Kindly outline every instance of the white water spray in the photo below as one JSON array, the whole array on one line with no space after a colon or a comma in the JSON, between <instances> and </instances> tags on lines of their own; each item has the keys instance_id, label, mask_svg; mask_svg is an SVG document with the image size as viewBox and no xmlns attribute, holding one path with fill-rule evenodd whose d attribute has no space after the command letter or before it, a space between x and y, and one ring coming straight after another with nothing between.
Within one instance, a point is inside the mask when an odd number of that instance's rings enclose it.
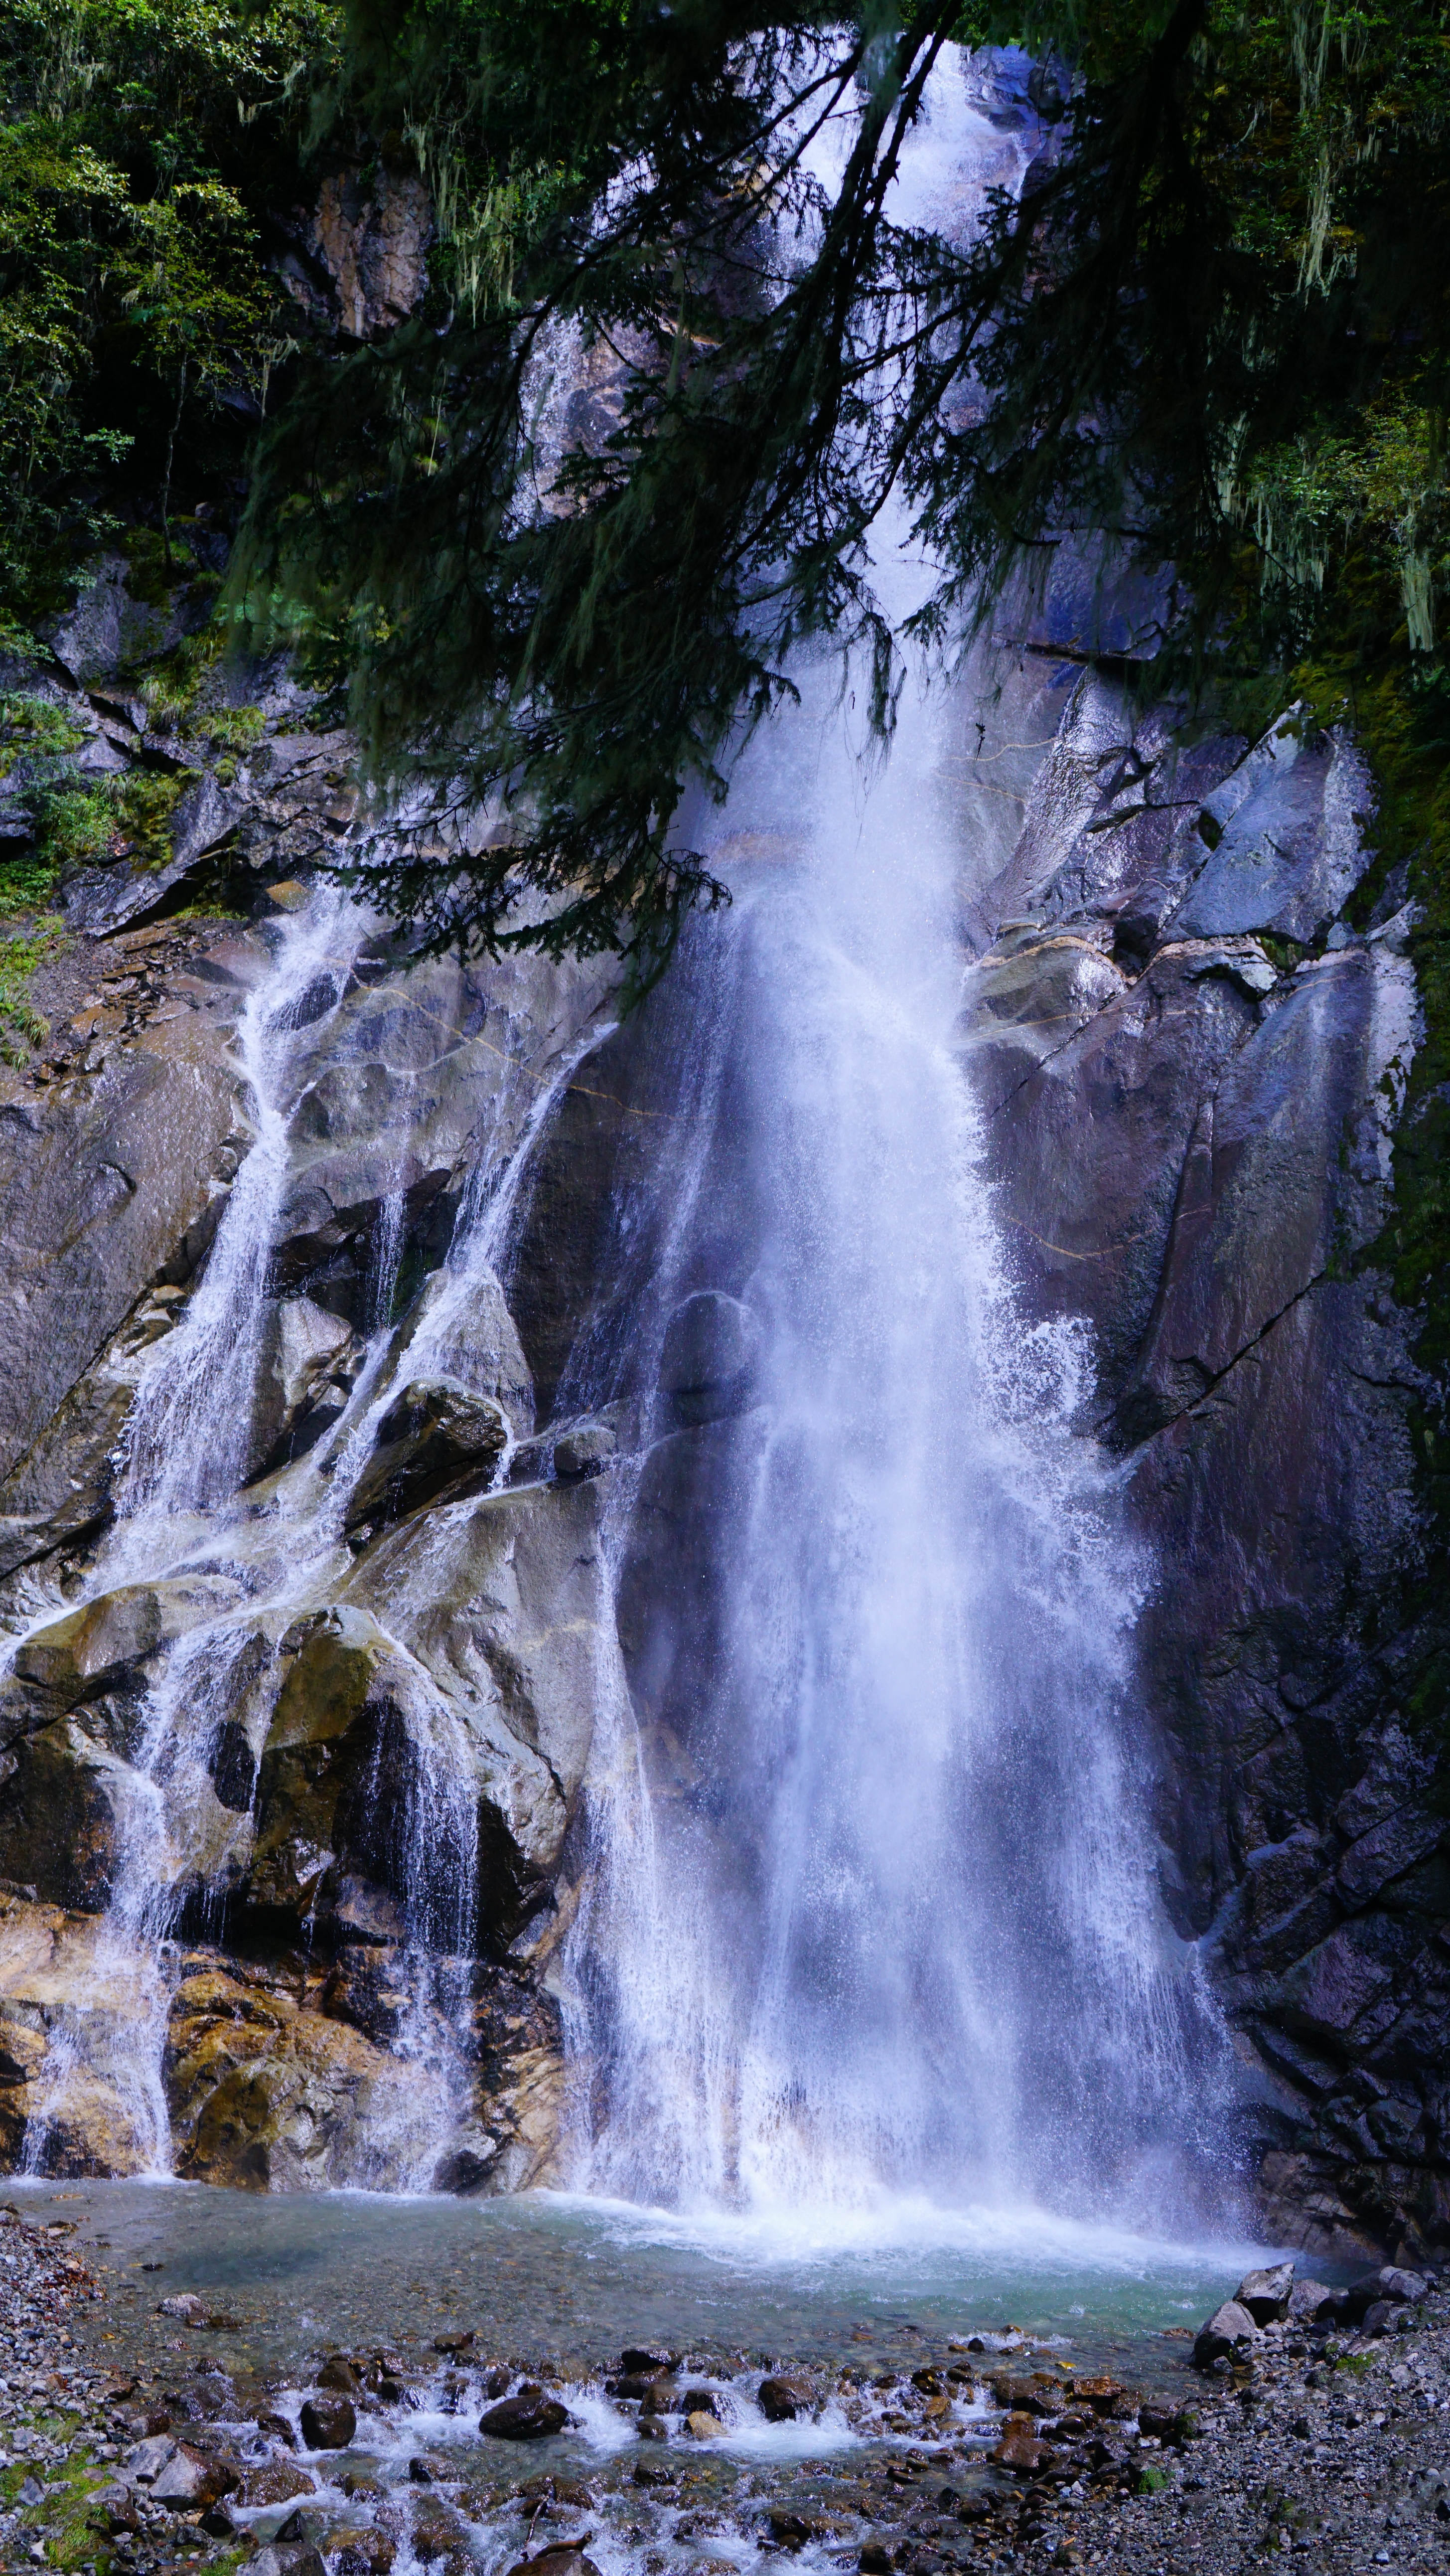
<instances>
[{"instance_id":1,"label":"white water spray","mask_svg":"<svg viewBox=\"0 0 1450 2576\"><path fill-rule=\"evenodd\" d=\"M907 692L888 765L874 776L853 747L832 671L797 671L804 696L737 763L714 855L736 898L729 919L696 925L652 1039L685 1065L675 1143L619 1237L656 1245L653 1278L632 1274L634 1346L582 1360L573 1399L649 1398L671 1308L704 1289L741 1301L761 1334L753 1382L702 1427L660 1398L655 1431L674 1434L616 1494L613 1544L630 1655L634 1705L601 1711L590 1782L593 1862L568 1950L571 2037L582 2082L573 2164L584 2187L686 2208L859 2211L886 2195L1147 2208L1157 2164L1189 2143L1194 1995L1174 1974L1152 1880L1127 1640L1144 1582L1105 1463L1074 1429L1091 1373L1083 1334L1024 1322L992 1213L987 1137L953 1045L963 962L959 908L985 876L951 792L973 729L962 691ZM931 123L905 163L913 216L945 182L963 220L1003 164L1003 136L967 101L958 58L934 84ZM927 580L898 523L878 526L877 585L899 622Z\"/></svg>"}]
</instances>

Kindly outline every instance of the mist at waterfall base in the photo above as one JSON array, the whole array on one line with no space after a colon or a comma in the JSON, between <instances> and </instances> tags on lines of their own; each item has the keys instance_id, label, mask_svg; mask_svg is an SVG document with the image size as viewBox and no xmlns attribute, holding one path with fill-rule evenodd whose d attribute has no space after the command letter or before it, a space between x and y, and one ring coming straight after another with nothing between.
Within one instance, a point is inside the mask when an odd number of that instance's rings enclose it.
<instances>
[{"instance_id":1,"label":"mist at waterfall base","mask_svg":"<svg viewBox=\"0 0 1450 2576\"><path fill-rule=\"evenodd\" d=\"M1084 1330L1026 1322L992 1212L989 1142L953 1045L964 963L960 909L993 871L965 785L984 670L930 692L910 673L888 759L874 756L847 674L826 659L792 671L800 693L741 753L723 809L697 808L682 825L732 887L731 912L696 923L650 1015L649 1043L673 1076L672 1128L616 1209L615 1271L560 1393L564 1412L622 1398L650 1405L672 1314L690 1295L725 1291L758 1341L737 1399L704 1431L658 1398L654 1428L702 1451L706 1555L630 1613L632 1531L651 1508L650 1469L615 1480L612 1520L634 1687L632 1705L601 1709L589 1790L594 1867L567 1952L571 2041L582 2071L574 2169L584 2187L697 2214L724 2210L791 2243L996 2235L1006 2210L1068 2212L1183 2234L1232 2208L1220 2128L1223 2038L1158 1902L1130 1631L1152 1571L1133 1548L1110 1466L1084 1434L1094 1359ZM981 196L1026 156L968 97L958 56L939 73L903 179L910 216ZM875 588L899 628L929 583L894 508L875 529Z\"/></svg>"}]
</instances>

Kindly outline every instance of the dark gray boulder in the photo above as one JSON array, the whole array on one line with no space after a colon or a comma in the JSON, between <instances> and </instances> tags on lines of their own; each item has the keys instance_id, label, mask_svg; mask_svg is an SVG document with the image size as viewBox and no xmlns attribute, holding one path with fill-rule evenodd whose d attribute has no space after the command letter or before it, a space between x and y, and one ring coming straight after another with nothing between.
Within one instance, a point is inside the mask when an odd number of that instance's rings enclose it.
<instances>
[{"instance_id":1,"label":"dark gray boulder","mask_svg":"<svg viewBox=\"0 0 1450 2576\"><path fill-rule=\"evenodd\" d=\"M1429 2295L1431 2281L1423 2276L1396 2266L1382 2266L1368 2273L1350 2285L1345 2297L1345 2306L1350 2319L1356 2322L1369 2316L1381 2302L1394 2310L1418 2305Z\"/></svg>"},{"instance_id":2,"label":"dark gray boulder","mask_svg":"<svg viewBox=\"0 0 1450 2576\"><path fill-rule=\"evenodd\" d=\"M1202 2369L1211 2368L1215 2361L1249 2351L1260 2339L1260 2329L1247 2308L1233 2300L1222 2304L1198 2331L1193 2350L1193 2366Z\"/></svg>"},{"instance_id":3,"label":"dark gray boulder","mask_svg":"<svg viewBox=\"0 0 1450 2576\"><path fill-rule=\"evenodd\" d=\"M750 1401L760 1349L760 1326L755 1316L741 1301L716 1289L696 1291L674 1310L666 1326L658 1381L673 1420L681 1426L695 1425L738 1413Z\"/></svg>"},{"instance_id":4,"label":"dark gray boulder","mask_svg":"<svg viewBox=\"0 0 1450 2576\"><path fill-rule=\"evenodd\" d=\"M417 1380L404 1387L378 1422L373 1451L350 1497L345 1516L349 1529L376 1519L396 1519L447 1489L460 1490L490 1481L511 1435L508 1418L499 1404L446 1378Z\"/></svg>"},{"instance_id":5,"label":"dark gray boulder","mask_svg":"<svg viewBox=\"0 0 1450 2576\"><path fill-rule=\"evenodd\" d=\"M1245 2309L1259 2327L1283 2319L1289 2312L1293 2293L1295 2268L1292 2260L1249 2272L1234 2295L1236 2304Z\"/></svg>"},{"instance_id":6,"label":"dark gray boulder","mask_svg":"<svg viewBox=\"0 0 1450 2576\"><path fill-rule=\"evenodd\" d=\"M525 2391L504 2400L484 2412L479 2423L480 2434L492 2438L513 2441L532 2441L550 2437L562 2431L571 2420L566 2407L540 2390Z\"/></svg>"},{"instance_id":7,"label":"dark gray boulder","mask_svg":"<svg viewBox=\"0 0 1450 2576\"><path fill-rule=\"evenodd\" d=\"M352 2402L343 2394L320 2393L304 2400L300 2412L300 2428L305 2449L316 2452L344 2449L350 2445L356 2432L356 2415Z\"/></svg>"}]
</instances>

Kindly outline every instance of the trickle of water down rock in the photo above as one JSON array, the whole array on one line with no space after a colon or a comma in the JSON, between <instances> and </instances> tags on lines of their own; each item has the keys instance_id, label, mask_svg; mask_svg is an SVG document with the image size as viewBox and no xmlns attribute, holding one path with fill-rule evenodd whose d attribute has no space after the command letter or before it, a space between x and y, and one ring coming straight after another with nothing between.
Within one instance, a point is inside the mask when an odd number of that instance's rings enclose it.
<instances>
[{"instance_id":1,"label":"trickle of water down rock","mask_svg":"<svg viewBox=\"0 0 1450 2576\"><path fill-rule=\"evenodd\" d=\"M867 2213L886 2199L1041 2206L1174 2227L1231 2213L1242 2186L1299 2228L1415 2244L1438 2227L1434 1916L1441 1833L1390 1666L1344 1604L1404 1542L1411 1512L1399 1325L1342 1263L1375 1235L1417 1005L1394 906L1366 937L1330 928L1363 871L1354 747L1340 738L1174 748L1169 724L1083 660L1085 608L1059 584L1022 650L988 641L949 686L909 678L889 759L862 758L848 680L805 663L799 700L741 754L725 805L688 818L734 901L691 927L664 985L623 1022L604 967L436 962L335 892L284 886L255 923L176 939L161 1013L45 1093L6 1092L0 1138L20 1219L6 1295L0 1607L13 1641L0 1691L0 2142L8 2164L41 2173L164 2173L264 2187L512 2191L539 2182L690 2209ZM900 185L919 219L965 225L990 184L1016 185L1038 137L1013 78L947 60ZM890 515L875 532L879 586L901 616L927 577Z\"/></svg>"}]
</instances>

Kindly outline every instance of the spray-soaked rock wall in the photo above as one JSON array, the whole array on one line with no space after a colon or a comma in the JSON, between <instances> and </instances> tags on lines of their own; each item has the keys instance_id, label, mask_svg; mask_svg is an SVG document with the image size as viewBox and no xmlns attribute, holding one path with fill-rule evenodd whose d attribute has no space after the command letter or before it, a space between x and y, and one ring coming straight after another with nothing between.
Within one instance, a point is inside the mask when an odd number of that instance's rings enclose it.
<instances>
[{"instance_id":1,"label":"spray-soaked rock wall","mask_svg":"<svg viewBox=\"0 0 1450 2576\"><path fill-rule=\"evenodd\" d=\"M1178 757L1105 678L1060 672L1066 709L1007 862L971 905L971 931L983 952L966 976L961 1037L990 1119L992 1167L1023 1290L1037 1314L1088 1317L1095 1335L1098 1428L1119 1460L1154 1559L1154 1586L1139 1627L1138 1714L1154 1778L1161 1881L1174 1930L1198 1948L1244 2060L1248 2151L1272 2231L1295 2241L1354 2230L1411 2248L1443 2241L1450 2214L1450 1964L1446 1827L1415 1699L1439 1641L1411 1604L1421 1545L1409 1413L1418 1389L1413 1320L1397 1310L1372 1250L1386 1220L1392 1135L1419 1026L1403 887L1391 882L1353 930L1343 912L1372 862L1372 786L1350 740L1282 730L1255 748L1218 743Z\"/></svg>"},{"instance_id":2,"label":"spray-soaked rock wall","mask_svg":"<svg viewBox=\"0 0 1450 2576\"><path fill-rule=\"evenodd\" d=\"M284 2187L354 2180L511 2189L532 2178L553 2150L559 2115L558 2009L545 1984L561 1852L614 1632L588 1478L540 1474L533 1370L489 1262L449 1273L481 1176L501 1174L602 1011L606 978L529 963L478 973L418 958L346 910L284 1014L285 1078L273 1102L259 1101L245 1027L307 909L309 866L344 842L352 813L339 738L309 732L286 684L262 698L260 736L177 805L170 862L88 864L63 886L67 938L35 994L51 1021L44 1044L0 1073L0 1620L19 1643L0 1682L0 2157L55 2172L130 2172L161 2162L190 2177ZM240 1319L252 1338L233 1415L207 1392L164 1415L159 1455L136 1457L136 1400L194 1324L241 1173L276 1145L268 1110L281 1114L285 1153ZM108 763L156 756L113 672L50 682L55 706ZM128 1564L123 1545L139 1483L171 1490L172 1556ZM331 1476L342 1418L362 1387L365 1453ZM329 1554L306 1572L307 1523L345 1489Z\"/></svg>"}]
</instances>

